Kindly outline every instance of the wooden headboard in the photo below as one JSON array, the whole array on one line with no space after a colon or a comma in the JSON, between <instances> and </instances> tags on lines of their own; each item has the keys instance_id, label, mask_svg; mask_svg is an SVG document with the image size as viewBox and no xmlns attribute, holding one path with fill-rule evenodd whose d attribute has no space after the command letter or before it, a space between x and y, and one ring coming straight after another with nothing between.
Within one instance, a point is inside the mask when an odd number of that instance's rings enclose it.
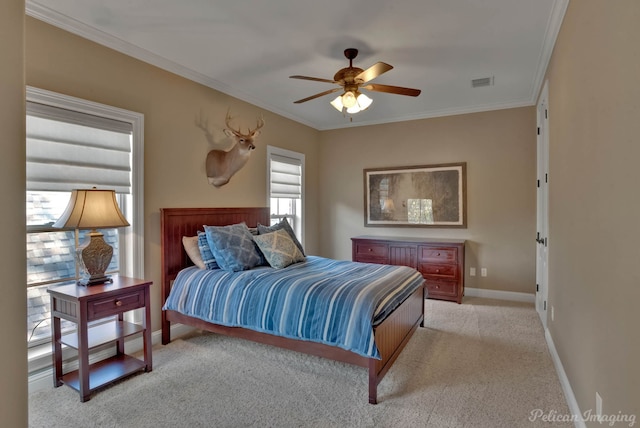
<instances>
[{"instance_id":1,"label":"wooden headboard","mask_svg":"<svg viewBox=\"0 0 640 428\"><path fill-rule=\"evenodd\" d=\"M182 236L196 236L198 231L204 231L203 225L222 226L244 222L250 227L256 227L258 223L265 225L270 225L269 207L250 207L248 208L161 208L161 215L162 279L162 304L164 304L170 290L172 282L180 270L192 264L183 247Z\"/></svg>"}]
</instances>

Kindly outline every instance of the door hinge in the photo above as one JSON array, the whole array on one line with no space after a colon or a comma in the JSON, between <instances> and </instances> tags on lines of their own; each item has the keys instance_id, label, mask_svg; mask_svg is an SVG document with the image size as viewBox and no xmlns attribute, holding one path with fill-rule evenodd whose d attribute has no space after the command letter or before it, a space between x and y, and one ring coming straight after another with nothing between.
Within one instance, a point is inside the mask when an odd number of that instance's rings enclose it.
<instances>
[{"instance_id":1,"label":"door hinge","mask_svg":"<svg viewBox=\"0 0 640 428\"><path fill-rule=\"evenodd\" d=\"M536 284L536 292L539 292L539 284Z\"/></svg>"},{"instance_id":2,"label":"door hinge","mask_svg":"<svg viewBox=\"0 0 640 428\"><path fill-rule=\"evenodd\" d=\"M540 181L538 178L537 182L537 186L539 189L540 185Z\"/></svg>"},{"instance_id":3,"label":"door hinge","mask_svg":"<svg viewBox=\"0 0 640 428\"><path fill-rule=\"evenodd\" d=\"M547 308L547 303L548 302L544 301L544 309L546 312Z\"/></svg>"},{"instance_id":4,"label":"door hinge","mask_svg":"<svg viewBox=\"0 0 640 428\"><path fill-rule=\"evenodd\" d=\"M547 239L545 236L544 241L544 246L547 247Z\"/></svg>"},{"instance_id":5,"label":"door hinge","mask_svg":"<svg viewBox=\"0 0 640 428\"><path fill-rule=\"evenodd\" d=\"M537 127L537 135L540 135L540 127Z\"/></svg>"},{"instance_id":6,"label":"door hinge","mask_svg":"<svg viewBox=\"0 0 640 428\"><path fill-rule=\"evenodd\" d=\"M545 173L545 183L548 183L548 173Z\"/></svg>"},{"instance_id":7,"label":"door hinge","mask_svg":"<svg viewBox=\"0 0 640 428\"><path fill-rule=\"evenodd\" d=\"M549 110L545 109L545 119L548 118L548 111Z\"/></svg>"}]
</instances>

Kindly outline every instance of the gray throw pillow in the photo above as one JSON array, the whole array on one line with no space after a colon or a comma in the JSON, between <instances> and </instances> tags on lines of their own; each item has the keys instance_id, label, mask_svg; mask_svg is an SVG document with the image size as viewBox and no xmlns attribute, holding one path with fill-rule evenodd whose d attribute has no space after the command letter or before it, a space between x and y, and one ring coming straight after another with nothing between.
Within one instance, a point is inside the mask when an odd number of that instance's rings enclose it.
<instances>
[{"instance_id":1,"label":"gray throw pillow","mask_svg":"<svg viewBox=\"0 0 640 428\"><path fill-rule=\"evenodd\" d=\"M239 271L251 269L259 264L261 260L261 255L256 245L253 240L253 236L244 222L239 224L224 226L204 226L207 241L220 268L227 271Z\"/></svg>"},{"instance_id":2,"label":"gray throw pillow","mask_svg":"<svg viewBox=\"0 0 640 428\"><path fill-rule=\"evenodd\" d=\"M304 257L306 255L302 245L297 238L291 226L285 216L280 222L275 225L271 226L266 226L259 224L257 225L258 231L260 235L276 231L281 229L286 231L289 235Z\"/></svg>"},{"instance_id":3,"label":"gray throw pillow","mask_svg":"<svg viewBox=\"0 0 640 428\"><path fill-rule=\"evenodd\" d=\"M292 264L305 260L305 256L303 255L285 230L281 229L274 232L259 235L252 237L264 255L270 266L277 269L286 267Z\"/></svg>"}]
</instances>

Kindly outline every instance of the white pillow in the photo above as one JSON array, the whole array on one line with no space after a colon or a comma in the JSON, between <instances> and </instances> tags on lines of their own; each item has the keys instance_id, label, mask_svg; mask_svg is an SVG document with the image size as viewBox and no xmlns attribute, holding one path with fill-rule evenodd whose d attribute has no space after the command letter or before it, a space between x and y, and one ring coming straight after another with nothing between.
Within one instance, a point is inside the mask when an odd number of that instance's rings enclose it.
<instances>
[{"instance_id":1,"label":"white pillow","mask_svg":"<svg viewBox=\"0 0 640 428\"><path fill-rule=\"evenodd\" d=\"M188 237L183 235L182 242L185 250L187 254L196 267L204 270L205 266L198 245L198 236Z\"/></svg>"}]
</instances>

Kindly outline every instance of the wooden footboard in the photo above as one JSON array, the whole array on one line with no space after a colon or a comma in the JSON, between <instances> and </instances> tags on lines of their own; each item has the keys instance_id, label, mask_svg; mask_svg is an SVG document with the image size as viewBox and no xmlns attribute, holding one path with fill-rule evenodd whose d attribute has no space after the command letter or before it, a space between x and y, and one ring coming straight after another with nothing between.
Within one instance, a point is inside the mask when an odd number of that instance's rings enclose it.
<instances>
[{"instance_id":1,"label":"wooden footboard","mask_svg":"<svg viewBox=\"0 0 640 428\"><path fill-rule=\"evenodd\" d=\"M377 386L401 352L419 325L422 326L424 319L424 286L417 290L382 323L375 328L375 341L382 358L381 360L369 359L369 401L372 405L377 403Z\"/></svg>"},{"instance_id":2,"label":"wooden footboard","mask_svg":"<svg viewBox=\"0 0 640 428\"><path fill-rule=\"evenodd\" d=\"M222 326L187 316L171 310L163 311L162 318L162 344L170 343L170 323L179 323L220 334L242 338L368 368L369 372L369 403L377 404L377 386L409 340L414 331L424 321L424 287L420 287L407 299L383 322L375 328L375 340L382 357L382 360L367 358L346 350L324 344L285 338L242 328ZM162 278L162 303L166 301L174 279L179 271L191 264L182 246L182 236L195 236L198 230L203 230L203 225L221 226L243 222L254 228L258 223L269 224L269 208L161 208Z\"/></svg>"}]
</instances>

